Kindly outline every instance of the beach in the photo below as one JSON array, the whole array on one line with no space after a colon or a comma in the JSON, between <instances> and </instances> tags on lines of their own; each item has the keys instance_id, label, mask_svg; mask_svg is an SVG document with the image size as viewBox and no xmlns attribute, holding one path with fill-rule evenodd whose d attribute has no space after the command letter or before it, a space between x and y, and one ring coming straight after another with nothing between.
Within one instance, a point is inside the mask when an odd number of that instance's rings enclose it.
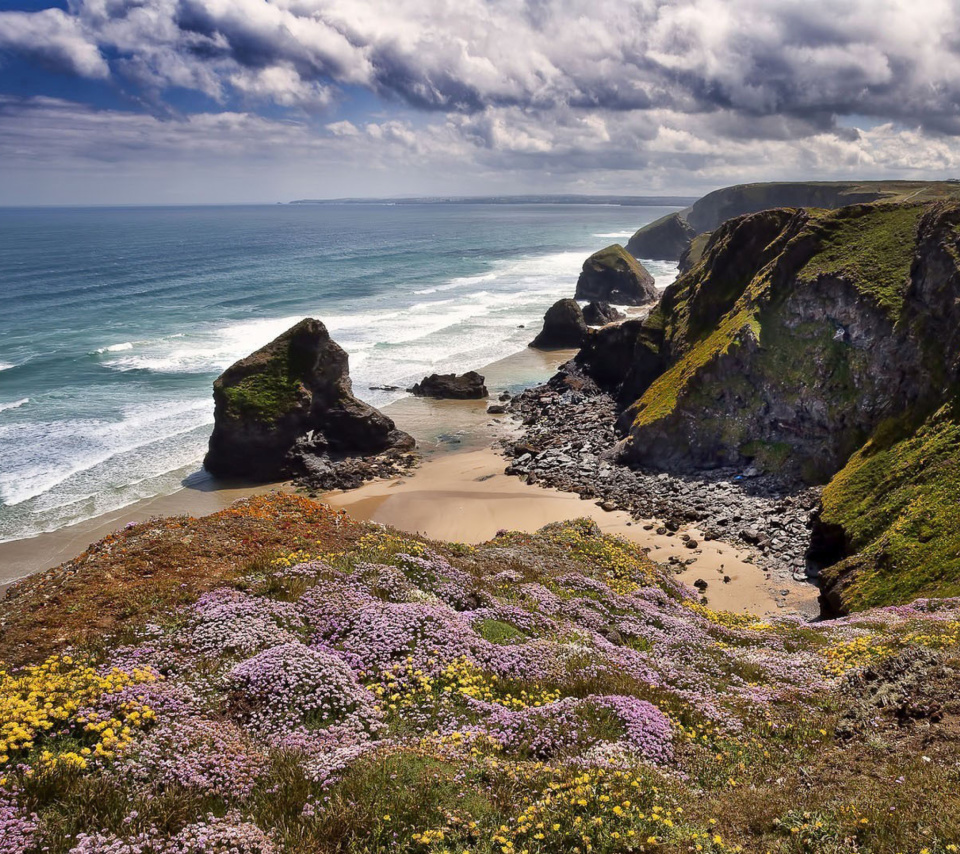
<instances>
[{"instance_id":1,"label":"beach","mask_svg":"<svg viewBox=\"0 0 960 854\"><path fill-rule=\"evenodd\" d=\"M577 494L526 483L503 473L507 462L491 445L520 434L520 425L514 418L487 415L487 408L505 389L515 391L544 380L575 353L571 350L540 351L529 348L483 367L491 399L462 401L407 397L383 407L401 428L413 434L424 457L422 465L401 477L369 482L355 490L318 495L318 499L360 520L378 523L434 539L474 544L490 539L501 530L533 532L550 523L584 517L594 520L604 533L618 535L649 550L650 558L665 564L673 560L680 579L688 584L704 580L706 598L713 608L769 616L793 610L811 618L817 615L817 589L810 584L772 577L754 562L751 552L718 540L706 540L695 526L659 535L660 520L635 520L625 511L604 511L595 500L582 500ZM0 544L0 585L5 587L23 577L67 561L99 539L125 525L158 516L181 515L201 516L221 510L243 497L279 489L293 490L289 482L255 486L220 483L208 477L192 477L188 486L168 495L145 500L84 522L34 537ZM698 541L695 549L686 547L683 533Z\"/></svg>"}]
</instances>

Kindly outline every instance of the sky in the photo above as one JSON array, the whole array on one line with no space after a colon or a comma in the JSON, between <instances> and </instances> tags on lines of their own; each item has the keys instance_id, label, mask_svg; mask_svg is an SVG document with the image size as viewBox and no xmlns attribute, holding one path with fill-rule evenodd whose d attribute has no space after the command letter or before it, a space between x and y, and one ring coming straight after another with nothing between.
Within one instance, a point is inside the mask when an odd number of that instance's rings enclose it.
<instances>
[{"instance_id":1,"label":"sky","mask_svg":"<svg viewBox=\"0 0 960 854\"><path fill-rule=\"evenodd\" d=\"M955 0L63 0L0 0L0 204L149 204L279 202L299 198L530 193L693 194L744 181L879 178L933 179L960 176L960 4Z\"/></svg>"}]
</instances>

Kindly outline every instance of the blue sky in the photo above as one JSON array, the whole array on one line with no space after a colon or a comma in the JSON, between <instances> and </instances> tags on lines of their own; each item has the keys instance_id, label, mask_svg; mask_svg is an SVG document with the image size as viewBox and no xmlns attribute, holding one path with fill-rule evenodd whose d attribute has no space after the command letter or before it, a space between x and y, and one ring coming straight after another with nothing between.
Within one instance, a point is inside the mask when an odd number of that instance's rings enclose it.
<instances>
[{"instance_id":1,"label":"blue sky","mask_svg":"<svg viewBox=\"0 0 960 854\"><path fill-rule=\"evenodd\" d=\"M61 4L29 0L0 0L0 204L269 202L308 197L551 192L688 194L739 181L812 178L944 178L960 174L960 11L953 0L575 0L72 0Z\"/></svg>"}]
</instances>

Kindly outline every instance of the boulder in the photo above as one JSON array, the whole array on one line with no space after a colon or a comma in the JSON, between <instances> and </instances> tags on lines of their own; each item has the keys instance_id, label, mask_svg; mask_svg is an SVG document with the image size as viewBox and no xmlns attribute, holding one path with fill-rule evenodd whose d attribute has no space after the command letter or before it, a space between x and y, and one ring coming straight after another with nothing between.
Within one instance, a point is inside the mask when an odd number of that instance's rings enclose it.
<instances>
[{"instance_id":1,"label":"boulder","mask_svg":"<svg viewBox=\"0 0 960 854\"><path fill-rule=\"evenodd\" d=\"M561 299L549 308L545 314L543 328L529 346L538 349L550 349L579 348L588 332L582 309L574 299Z\"/></svg>"},{"instance_id":2,"label":"boulder","mask_svg":"<svg viewBox=\"0 0 960 854\"><path fill-rule=\"evenodd\" d=\"M659 296L652 275L619 244L614 244L589 256L585 263L577 283L575 297L579 299L605 301L623 305L643 305L656 301Z\"/></svg>"},{"instance_id":3,"label":"boulder","mask_svg":"<svg viewBox=\"0 0 960 854\"><path fill-rule=\"evenodd\" d=\"M488 397L488 391L484 383L486 378L474 371L470 371L462 375L450 374L432 374L413 386L409 391L416 396L444 399L480 399Z\"/></svg>"},{"instance_id":4,"label":"boulder","mask_svg":"<svg viewBox=\"0 0 960 854\"><path fill-rule=\"evenodd\" d=\"M626 315L606 302L600 301L593 301L583 308L583 316L584 320L588 326L603 326L616 321L624 319Z\"/></svg>"},{"instance_id":5,"label":"boulder","mask_svg":"<svg viewBox=\"0 0 960 854\"><path fill-rule=\"evenodd\" d=\"M241 477L265 481L283 478L295 473L291 471L291 451L307 442L314 451L341 457L382 453L391 449L413 449L414 439L396 428L393 420L352 395L347 353L330 338L324 324L308 317L259 350L232 365L214 383L215 421L204 465L216 477Z\"/></svg>"},{"instance_id":6,"label":"boulder","mask_svg":"<svg viewBox=\"0 0 960 854\"><path fill-rule=\"evenodd\" d=\"M687 223L680 212L667 215L639 229L628 241L626 249L636 258L675 261L679 259L688 248L697 231Z\"/></svg>"}]
</instances>

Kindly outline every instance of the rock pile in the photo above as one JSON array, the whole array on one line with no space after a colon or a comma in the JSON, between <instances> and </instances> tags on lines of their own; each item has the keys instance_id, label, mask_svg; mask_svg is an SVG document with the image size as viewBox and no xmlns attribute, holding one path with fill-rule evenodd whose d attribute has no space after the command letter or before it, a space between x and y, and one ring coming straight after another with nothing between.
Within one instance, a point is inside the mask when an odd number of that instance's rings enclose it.
<instances>
[{"instance_id":1,"label":"rock pile","mask_svg":"<svg viewBox=\"0 0 960 854\"><path fill-rule=\"evenodd\" d=\"M769 476L761 476L750 470L724 469L693 475L676 476L666 473L631 469L615 462L617 438L614 427L618 409L613 399L569 362L548 384L527 390L511 400L510 410L527 427L521 438L505 447L505 455L513 459L505 471L531 482L580 494L583 499L594 499L606 509L622 509L637 517L666 519L662 533L675 532L684 524L695 524L708 539L720 539L757 551L759 565L804 578L811 520L818 505L819 489L791 490Z\"/></svg>"}]
</instances>

